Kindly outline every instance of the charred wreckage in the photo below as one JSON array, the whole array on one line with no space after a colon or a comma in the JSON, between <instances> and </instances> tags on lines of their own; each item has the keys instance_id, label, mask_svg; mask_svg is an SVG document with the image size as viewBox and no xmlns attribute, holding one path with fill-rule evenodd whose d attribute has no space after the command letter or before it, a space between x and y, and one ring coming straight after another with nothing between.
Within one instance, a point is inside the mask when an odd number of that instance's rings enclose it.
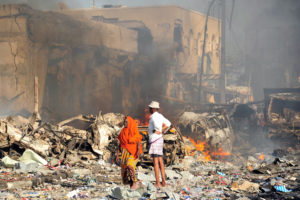
<instances>
[{"instance_id":1,"label":"charred wreckage","mask_svg":"<svg viewBox=\"0 0 300 200\"><path fill-rule=\"evenodd\" d=\"M199 182L199 178L204 177L212 183L221 186L221 191L210 194L219 197L230 197L235 198L243 196L253 197L257 194L263 198L269 197L290 198L298 195L297 174L300 169L295 161L288 161L286 156L297 156L299 149L299 140L291 142L296 145L291 147L291 143L287 144L289 149L278 148L271 154L267 155L253 151L253 147L247 147L246 143L250 141L254 130L264 130L269 138L277 137L283 134L291 134L298 137L297 124L298 109L292 106L297 104L297 95L283 93L270 95L269 103L266 110L271 117L264 121L259 117L263 109L259 109L263 103L246 105L242 104L226 106L222 105L212 111L198 113L185 111L180 114L172 130L164 134L164 158L168 180L175 184L173 189L171 193L162 192L158 194L166 198L175 197L179 199L187 194L192 197L205 196L212 191L204 189L200 192L193 189L189 192L185 189L176 189L175 185L185 186L175 181L195 179L195 181L189 183L194 189ZM22 178L0 184L0 188L11 190L21 188L40 190L39 188L61 185L55 190L67 192L68 198L91 197L97 195L89 190L77 188L87 186L96 188L100 191L104 191L104 184L121 184L118 168L114 169L116 165L116 154L119 144L117 137L123 126L124 115L119 113L109 113L103 114L101 112L97 115L79 115L54 124L43 121L37 112L27 118L20 116L10 116L0 121L0 147L1 165L7 169L12 169L11 174L18 174L20 169L22 173L43 173L29 181ZM143 153L139 159L138 176L146 184L152 181L151 174L152 160L148 153L148 127L144 124L139 124L139 131L142 136ZM109 198L122 199L137 197L132 191L122 187L112 188L103 193ZM158 193L154 193L149 189L145 189L143 196L155 198ZM278 194L273 191L293 191L286 188L287 183L294 192ZM287 101L279 110L276 106L276 101ZM233 163L239 163L245 166L239 169L225 160ZM244 174L239 178L232 172L237 170ZM4 173L0 177L7 178L10 174ZM45 166L47 169L42 169L35 163ZM72 185L69 180L74 180L74 176L76 180ZM106 169L110 169L109 175L107 175ZM256 175L258 176L256 180L252 179ZM288 170L290 174L285 174ZM226 179L226 174L230 175ZM277 176L281 176L280 181Z\"/></svg>"}]
</instances>

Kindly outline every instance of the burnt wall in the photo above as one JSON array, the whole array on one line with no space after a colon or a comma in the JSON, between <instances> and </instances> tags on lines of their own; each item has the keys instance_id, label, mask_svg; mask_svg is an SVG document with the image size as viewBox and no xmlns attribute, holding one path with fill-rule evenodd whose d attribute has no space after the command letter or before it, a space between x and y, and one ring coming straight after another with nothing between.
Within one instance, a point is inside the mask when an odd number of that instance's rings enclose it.
<instances>
[{"instance_id":1,"label":"burnt wall","mask_svg":"<svg viewBox=\"0 0 300 200\"><path fill-rule=\"evenodd\" d=\"M95 113L101 110L105 112L111 111L113 99L119 99L113 103L122 105L122 95L112 91L121 91L121 82L123 74L123 68L128 62L132 55L136 54L138 48L136 31L113 25L80 21L60 13L38 11L22 5L0 5L0 115L5 115L23 112L30 113L34 108L34 76L39 77L39 107L44 117L62 119L71 115L84 112L89 113Z\"/></svg>"}]
</instances>

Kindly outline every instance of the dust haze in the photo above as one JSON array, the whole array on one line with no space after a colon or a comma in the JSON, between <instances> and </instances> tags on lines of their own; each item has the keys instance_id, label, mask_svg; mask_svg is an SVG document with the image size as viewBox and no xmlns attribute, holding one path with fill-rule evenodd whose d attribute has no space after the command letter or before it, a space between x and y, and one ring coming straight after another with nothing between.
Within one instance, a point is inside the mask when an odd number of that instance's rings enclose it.
<instances>
[{"instance_id":1,"label":"dust haze","mask_svg":"<svg viewBox=\"0 0 300 200\"><path fill-rule=\"evenodd\" d=\"M263 88L292 87L299 85L298 78L300 75L299 59L300 49L300 27L299 23L300 15L300 2L296 0L253 0L249 1L245 0L231 0L226 2L226 56L226 65L233 69L236 73L233 78L227 77L227 84L248 85L252 86L255 100L263 100ZM208 6L211 1L205 0L193 0L179 1L181 0L149 1L144 0L138 1L133 1L129 0L125 1L119 0L112 1L106 0L95 0L95 7L101 7L104 5L123 5L129 7L168 5L177 5L189 9L195 10L206 14ZM92 6L92 0L67 0L63 1L55 0L48 1L44 0L1 0L0 3L5 4L14 3L27 4L36 9L48 10L52 10L57 8L58 3L63 2L69 9L80 8L88 8ZM216 0L209 15L219 18L221 18L220 3Z\"/></svg>"}]
</instances>

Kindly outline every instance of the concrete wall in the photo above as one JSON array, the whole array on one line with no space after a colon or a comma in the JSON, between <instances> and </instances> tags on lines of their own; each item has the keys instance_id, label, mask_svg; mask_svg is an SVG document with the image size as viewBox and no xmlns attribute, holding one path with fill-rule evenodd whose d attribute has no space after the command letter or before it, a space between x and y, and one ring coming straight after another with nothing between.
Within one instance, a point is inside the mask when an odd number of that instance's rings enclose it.
<instances>
[{"instance_id":1,"label":"concrete wall","mask_svg":"<svg viewBox=\"0 0 300 200\"><path fill-rule=\"evenodd\" d=\"M39 62L38 65L31 65L35 62L37 62L31 54L35 48L32 42L28 39L27 26L27 16L24 16L23 11L28 7L24 7L8 5L1 5L0 8L0 58L0 98L1 100L0 105L1 113L10 113L17 110L19 111L23 109L29 110L33 110L34 94L34 75L40 76L41 83L45 80L46 68L46 62ZM40 96L42 96L43 84L41 84L40 92ZM44 49L40 49L40 53L41 55ZM34 47L29 49L28 47Z\"/></svg>"}]
</instances>

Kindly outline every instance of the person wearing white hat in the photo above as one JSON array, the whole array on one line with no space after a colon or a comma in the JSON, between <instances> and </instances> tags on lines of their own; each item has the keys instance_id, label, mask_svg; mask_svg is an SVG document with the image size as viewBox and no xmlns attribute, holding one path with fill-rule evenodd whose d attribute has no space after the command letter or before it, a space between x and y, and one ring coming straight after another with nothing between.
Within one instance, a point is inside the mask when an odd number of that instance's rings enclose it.
<instances>
[{"instance_id":1,"label":"person wearing white hat","mask_svg":"<svg viewBox=\"0 0 300 200\"><path fill-rule=\"evenodd\" d=\"M149 149L149 153L153 159L156 182L155 186L158 188L166 185L165 178L165 174L163 158L163 133L170 128L171 124L171 122L158 112L159 108L159 102L155 101L153 101L148 105L149 109L149 110L152 115L150 117L148 130L149 136L149 143L150 145ZM160 183L159 175L159 171L161 171L162 183Z\"/></svg>"}]
</instances>

